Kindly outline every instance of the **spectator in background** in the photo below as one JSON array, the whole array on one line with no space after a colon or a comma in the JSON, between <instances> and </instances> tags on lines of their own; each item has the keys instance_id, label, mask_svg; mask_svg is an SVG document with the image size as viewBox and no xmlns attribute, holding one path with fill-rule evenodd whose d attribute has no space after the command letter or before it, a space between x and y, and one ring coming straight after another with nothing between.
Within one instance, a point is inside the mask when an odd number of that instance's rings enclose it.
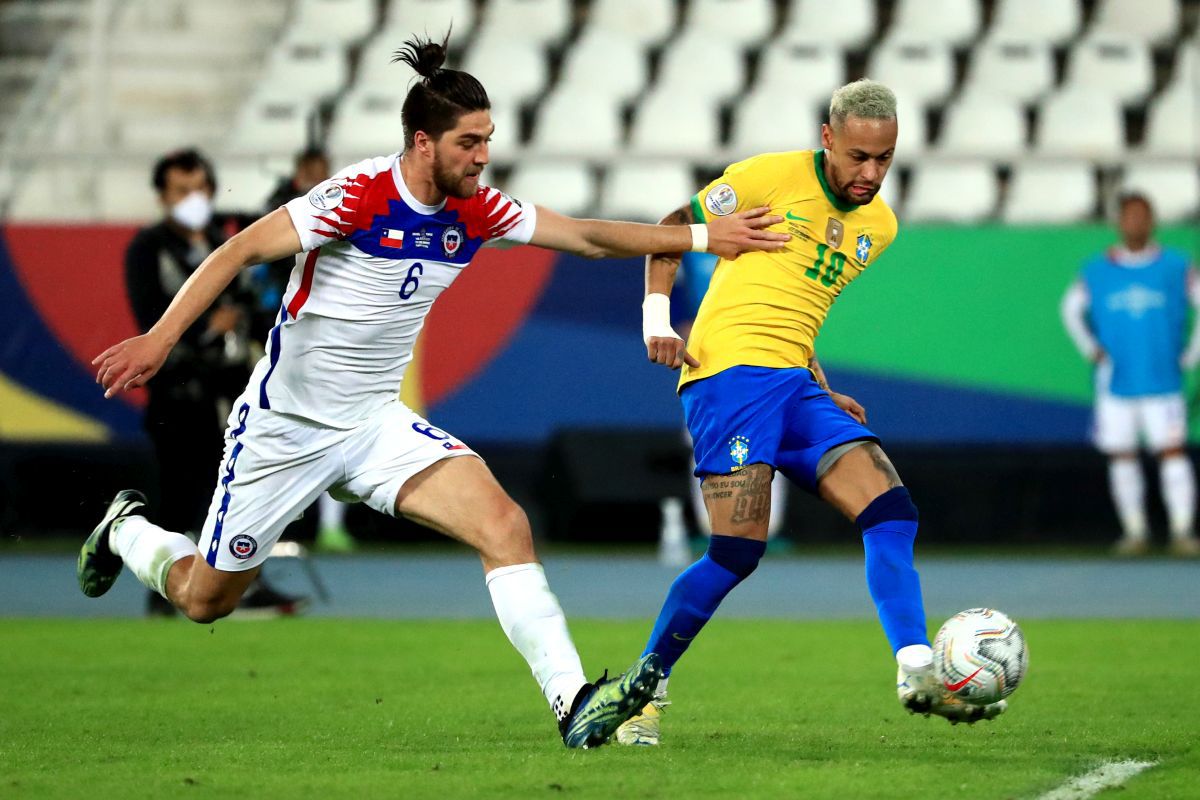
<instances>
[{"instance_id":1,"label":"spectator in background","mask_svg":"<svg viewBox=\"0 0 1200 800\"><path fill-rule=\"evenodd\" d=\"M251 269L251 280L257 296L255 333L257 340L263 341L276 321L283 295L295 263L294 256ZM305 195L331 175L329 158L322 148L310 147L296 156L292 175L281 180L268 199L262 213L268 214L296 197ZM326 552L350 552L356 548L356 543L344 524L346 506L325 493L320 496L318 503L318 523L315 547Z\"/></svg>"},{"instance_id":2,"label":"spectator in background","mask_svg":"<svg viewBox=\"0 0 1200 800\"><path fill-rule=\"evenodd\" d=\"M1149 551L1143 477L1138 459L1139 436L1159 460L1161 494L1169 516L1171 553L1195 558L1200 552L1194 529L1196 494L1194 470L1186 452L1187 432L1186 405L1183 394L1183 372L1200 362L1200 326L1193 326L1190 343L1186 347L1189 306L1200 307L1200 285L1185 253L1155 243L1153 210L1147 197L1134 193L1120 197L1118 227L1122 242L1086 262L1078 279L1069 287L1061 307L1064 324L1080 353L1095 365L1096 394L1094 431L1096 446L1109 457L1110 488L1124 533L1114 549L1118 555L1137 556Z\"/></svg>"},{"instance_id":3,"label":"spectator in background","mask_svg":"<svg viewBox=\"0 0 1200 800\"><path fill-rule=\"evenodd\" d=\"M223 451L223 421L249 375L247 294L234 286L226 290L214 305L185 332L160 372L147 384L148 400L143 424L154 448L160 484L161 512L175 530L199 532L210 504L212 475L219 469ZM190 148L165 155L156 164L151 178L163 210L163 219L136 233L125 254L126 288L139 329L144 333L154 324L195 269L225 238L213 219L213 197L216 187L215 172L206 158ZM299 600L276 593L263 583L243 603L254 608L275 608L290 614ZM174 613L172 607L151 591L150 612Z\"/></svg>"}]
</instances>

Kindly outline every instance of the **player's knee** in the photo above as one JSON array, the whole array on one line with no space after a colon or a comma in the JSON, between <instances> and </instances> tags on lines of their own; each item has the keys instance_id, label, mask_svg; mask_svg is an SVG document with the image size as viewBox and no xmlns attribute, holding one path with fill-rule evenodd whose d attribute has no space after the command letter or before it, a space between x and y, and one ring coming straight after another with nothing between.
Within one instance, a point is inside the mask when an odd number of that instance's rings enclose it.
<instances>
[{"instance_id":1,"label":"player's knee","mask_svg":"<svg viewBox=\"0 0 1200 800\"><path fill-rule=\"evenodd\" d=\"M482 556L489 562L512 564L529 562L534 558L531 530L527 515L519 505L510 500L489 514L482 522L482 532L479 549Z\"/></svg>"},{"instance_id":2,"label":"player's knee","mask_svg":"<svg viewBox=\"0 0 1200 800\"><path fill-rule=\"evenodd\" d=\"M236 607L239 601L238 597L211 596L190 598L181 606L181 610L189 620L203 624L214 622L231 614Z\"/></svg>"},{"instance_id":3,"label":"player's knee","mask_svg":"<svg viewBox=\"0 0 1200 800\"><path fill-rule=\"evenodd\" d=\"M906 487L900 486L891 489L875 498L856 518L856 523L862 533L866 533L880 524L899 521L916 523L919 519L918 510Z\"/></svg>"},{"instance_id":4,"label":"player's knee","mask_svg":"<svg viewBox=\"0 0 1200 800\"><path fill-rule=\"evenodd\" d=\"M747 578L757 567L766 549L765 541L740 537L717 535L711 537L707 553L709 559L734 574L740 580Z\"/></svg>"}]
</instances>

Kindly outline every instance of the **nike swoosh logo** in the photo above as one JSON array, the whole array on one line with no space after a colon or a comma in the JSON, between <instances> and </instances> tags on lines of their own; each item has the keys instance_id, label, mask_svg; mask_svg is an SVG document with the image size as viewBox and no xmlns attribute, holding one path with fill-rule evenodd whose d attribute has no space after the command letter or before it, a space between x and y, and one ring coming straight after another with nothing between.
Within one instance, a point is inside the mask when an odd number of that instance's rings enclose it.
<instances>
[{"instance_id":1,"label":"nike swoosh logo","mask_svg":"<svg viewBox=\"0 0 1200 800\"><path fill-rule=\"evenodd\" d=\"M800 221L811 221L810 219L798 216L793 215L789 210L785 215L787 219L791 220Z\"/></svg>"},{"instance_id":2,"label":"nike swoosh logo","mask_svg":"<svg viewBox=\"0 0 1200 800\"><path fill-rule=\"evenodd\" d=\"M693 636L689 637L685 637L681 636L677 633L672 633L673 638L679 641L685 642L690 641L696 637Z\"/></svg>"},{"instance_id":3,"label":"nike swoosh logo","mask_svg":"<svg viewBox=\"0 0 1200 800\"><path fill-rule=\"evenodd\" d=\"M973 673L959 682L953 683L944 683L945 688L951 692L956 692L964 687L977 675L982 671L982 666Z\"/></svg>"}]
</instances>

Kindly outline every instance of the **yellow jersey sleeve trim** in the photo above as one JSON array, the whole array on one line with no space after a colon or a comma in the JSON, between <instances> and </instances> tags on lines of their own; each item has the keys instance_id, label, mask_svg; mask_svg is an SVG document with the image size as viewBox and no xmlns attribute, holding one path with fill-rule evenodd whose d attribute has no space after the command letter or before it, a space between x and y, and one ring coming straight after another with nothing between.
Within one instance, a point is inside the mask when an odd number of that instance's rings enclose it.
<instances>
[{"instance_id":1,"label":"yellow jersey sleeve trim","mask_svg":"<svg viewBox=\"0 0 1200 800\"><path fill-rule=\"evenodd\" d=\"M706 223L707 221L699 194L692 196L690 203L691 208L695 221L699 223Z\"/></svg>"}]
</instances>

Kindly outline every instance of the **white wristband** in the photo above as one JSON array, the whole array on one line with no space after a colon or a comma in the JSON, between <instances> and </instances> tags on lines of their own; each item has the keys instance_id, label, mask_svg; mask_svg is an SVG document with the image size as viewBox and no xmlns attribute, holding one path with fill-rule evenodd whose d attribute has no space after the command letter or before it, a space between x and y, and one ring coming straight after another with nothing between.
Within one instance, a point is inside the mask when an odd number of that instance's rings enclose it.
<instances>
[{"instance_id":1,"label":"white wristband","mask_svg":"<svg viewBox=\"0 0 1200 800\"><path fill-rule=\"evenodd\" d=\"M646 295L642 307L643 341L648 344L651 337L680 338L670 325L670 301L667 295L660 293L653 293Z\"/></svg>"},{"instance_id":2,"label":"white wristband","mask_svg":"<svg viewBox=\"0 0 1200 800\"><path fill-rule=\"evenodd\" d=\"M708 232L707 225L702 223L688 225L692 235L692 242L691 251L696 252L703 253L707 252L708 246Z\"/></svg>"}]
</instances>

